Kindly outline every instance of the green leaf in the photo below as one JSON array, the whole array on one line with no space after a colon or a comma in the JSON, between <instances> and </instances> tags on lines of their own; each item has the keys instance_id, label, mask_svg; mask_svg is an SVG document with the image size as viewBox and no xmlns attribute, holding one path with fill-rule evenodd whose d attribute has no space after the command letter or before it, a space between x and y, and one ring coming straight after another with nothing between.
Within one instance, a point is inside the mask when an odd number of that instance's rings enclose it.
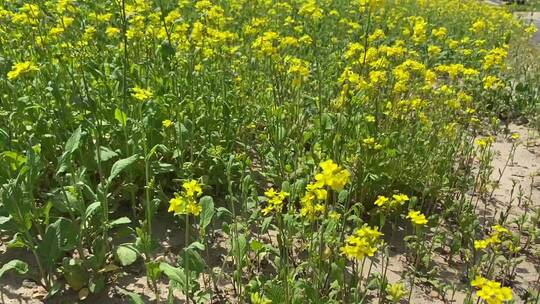
<instances>
[{"instance_id":1,"label":"green leaf","mask_svg":"<svg viewBox=\"0 0 540 304\"><path fill-rule=\"evenodd\" d=\"M257 252L264 248L264 244L256 240L254 240L250 242L250 246L251 250Z\"/></svg>"},{"instance_id":2,"label":"green leaf","mask_svg":"<svg viewBox=\"0 0 540 304\"><path fill-rule=\"evenodd\" d=\"M159 266L160 263L155 261L150 261L145 263L146 273L149 279L152 281L158 280L159 277L161 273L161 270Z\"/></svg>"},{"instance_id":3,"label":"green leaf","mask_svg":"<svg viewBox=\"0 0 540 304\"><path fill-rule=\"evenodd\" d=\"M5 264L0 268L0 279L6 272L10 271L14 271L18 274L20 275L25 274L28 272L28 266L25 262L15 259L16 260L12 260Z\"/></svg>"},{"instance_id":4,"label":"green leaf","mask_svg":"<svg viewBox=\"0 0 540 304\"><path fill-rule=\"evenodd\" d=\"M82 130L80 125L72 134L65 144L64 151L59 162L59 167L56 174L64 173L67 169L69 164L69 160L72 153L77 150L80 144L81 137L82 135Z\"/></svg>"},{"instance_id":5,"label":"green leaf","mask_svg":"<svg viewBox=\"0 0 540 304\"><path fill-rule=\"evenodd\" d=\"M114 113L115 119L123 126L121 127L126 127L127 123L127 116L123 111L118 108L116 108Z\"/></svg>"},{"instance_id":6,"label":"green leaf","mask_svg":"<svg viewBox=\"0 0 540 304\"><path fill-rule=\"evenodd\" d=\"M0 191L2 196L0 201L7 212L11 215L11 219L14 224L19 232L25 232L29 230L32 226L32 216L30 202L24 198L22 191L21 183L20 184L19 180L2 185L3 191Z\"/></svg>"},{"instance_id":7,"label":"green leaf","mask_svg":"<svg viewBox=\"0 0 540 304\"><path fill-rule=\"evenodd\" d=\"M339 192L338 198L338 202L343 204L344 203L346 202L349 194L348 190L344 189Z\"/></svg>"},{"instance_id":8,"label":"green leaf","mask_svg":"<svg viewBox=\"0 0 540 304\"><path fill-rule=\"evenodd\" d=\"M6 243L6 247L9 249L12 248L24 248L28 246L21 233L16 233L11 240Z\"/></svg>"},{"instance_id":9,"label":"green leaf","mask_svg":"<svg viewBox=\"0 0 540 304\"><path fill-rule=\"evenodd\" d=\"M6 151L1 153L0 152L0 156L4 159L9 163L11 164L10 168L15 171L27 161L26 157L14 151Z\"/></svg>"},{"instance_id":10,"label":"green leaf","mask_svg":"<svg viewBox=\"0 0 540 304\"><path fill-rule=\"evenodd\" d=\"M236 239L235 241L233 238L232 243L231 251L234 256L244 257L243 256L245 255L247 247L247 240L244 234L239 234Z\"/></svg>"},{"instance_id":11,"label":"green leaf","mask_svg":"<svg viewBox=\"0 0 540 304\"><path fill-rule=\"evenodd\" d=\"M213 199L209 196L205 196L201 198L200 202L202 206L202 211L200 217L200 229L204 231L206 227L210 224L215 212Z\"/></svg>"},{"instance_id":12,"label":"green leaf","mask_svg":"<svg viewBox=\"0 0 540 304\"><path fill-rule=\"evenodd\" d=\"M113 227L119 225L127 224L131 223L131 220L127 217L122 217L120 218L119 218L110 222L109 225L111 227Z\"/></svg>"},{"instance_id":13,"label":"green leaf","mask_svg":"<svg viewBox=\"0 0 540 304\"><path fill-rule=\"evenodd\" d=\"M7 216L0 216L0 229L6 230L8 229L7 226L9 225L7 225L11 220L11 216L5 217Z\"/></svg>"},{"instance_id":14,"label":"green leaf","mask_svg":"<svg viewBox=\"0 0 540 304\"><path fill-rule=\"evenodd\" d=\"M99 154L101 162L105 162L114 158L118 156L118 154L109 148L104 146L101 146L100 148L100 152ZM96 163L97 161L97 156L96 158Z\"/></svg>"},{"instance_id":15,"label":"green leaf","mask_svg":"<svg viewBox=\"0 0 540 304\"><path fill-rule=\"evenodd\" d=\"M133 264L137 259L138 253L134 247L129 245L120 245L116 250L115 255L118 260L121 264L123 266L127 266Z\"/></svg>"},{"instance_id":16,"label":"green leaf","mask_svg":"<svg viewBox=\"0 0 540 304\"><path fill-rule=\"evenodd\" d=\"M135 293L127 291L123 289L119 289L120 293L121 293L128 297L131 304L144 304L144 302L141 296Z\"/></svg>"},{"instance_id":17,"label":"green leaf","mask_svg":"<svg viewBox=\"0 0 540 304\"><path fill-rule=\"evenodd\" d=\"M70 138L67 141L64 148L64 153L73 153L79 146L82 133L82 130L80 125L72 134Z\"/></svg>"},{"instance_id":18,"label":"green leaf","mask_svg":"<svg viewBox=\"0 0 540 304\"><path fill-rule=\"evenodd\" d=\"M78 233L72 222L69 219L61 218L49 225L46 230L42 241L37 245L37 252L42 263L52 268L62 253L62 251L68 251L72 249L77 245Z\"/></svg>"},{"instance_id":19,"label":"green leaf","mask_svg":"<svg viewBox=\"0 0 540 304\"><path fill-rule=\"evenodd\" d=\"M62 269L61 269L67 284L74 290L78 291L85 287L88 282L88 273L86 269L82 265L80 260L73 259L69 259L64 261Z\"/></svg>"},{"instance_id":20,"label":"green leaf","mask_svg":"<svg viewBox=\"0 0 540 304\"><path fill-rule=\"evenodd\" d=\"M204 251L204 245L199 242L192 242L185 250L185 254L183 258L186 258L183 262L183 266L189 265L189 269L198 273L202 272L205 269L206 265L204 260L201 256L198 251Z\"/></svg>"},{"instance_id":21,"label":"green leaf","mask_svg":"<svg viewBox=\"0 0 540 304\"><path fill-rule=\"evenodd\" d=\"M165 262L161 262L159 266L160 270L168 277L168 279L176 282L182 285L182 286L185 285L186 279L184 270L181 268L174 267L169 264Z\"/></svg>"},{"instance_id":22,"label":"green leaf","mask_svg":"<svg viewBox=\"0 0 540 304\"><path fill-rule=\"evenodd\" d=\"M93 215L95 213L101 208L101 203L97 201L89 205L86 209L85 214L85 218L87 219Z\"/></svg>"},{"instance_id":23,"label":"green leaf","mask_svg":"<svg viewBox=\"0 0 540 304\"><path fill-rule=\"evenodd\" d=\"M265 233L267 232L272 221L273 217L269 217L265 218L261 226L261 233Z\"/></svg>"},{"instance_id":24,"label":"green leaf","mask_svg":"<svg viewBox=\"0 0 540 304\"><path fill-rule=\"evenodd\" d=\"M127 158L121 159L114 163L112 167L110 175L108 179L108 182L110 182L115 178L124 170L138 160L139 158L138 153Z\"/></svg>"}]
</instances>

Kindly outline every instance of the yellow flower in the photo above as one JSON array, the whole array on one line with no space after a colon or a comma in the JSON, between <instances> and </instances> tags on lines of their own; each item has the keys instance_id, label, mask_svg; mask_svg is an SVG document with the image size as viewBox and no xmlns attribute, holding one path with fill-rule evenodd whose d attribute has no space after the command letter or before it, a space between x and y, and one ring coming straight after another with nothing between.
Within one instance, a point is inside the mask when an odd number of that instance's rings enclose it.
<instances>
[{"instance_id":1,"label":"yellow flower","mask_svg":"<svg viewBox=\"0 0 540 304\"><path fill-rule=\"evenodd\" d=\"M284 200L291 194L283 191L277 192L274 188L270 188L264 192L265 195L267 200L267 204L265 208L262 209L262 213L266 216L272 212L281 212L282 209L284 204Z\"/></svg>"},{"instance_id":2,"label":"yellow flower","mask_svg":"<svg viewBox=\"0 0 540 304\"><path fill-rule=\"evenodd\" d=\"M392 197L399 205L403 205L406 201L409 201L409 197L405 194L401 194L402 193L398 194L394 194Z\"/></svg>"},{"instance_id":3,"label":"yellow flower","mask_svg":"<svg viewBox=\"0 0 540 304\"><path fill-rule=\"evenodd\" d=\"M497 234L508 234L511 232L508 229L500 225L496 224L497 225L492 226L492 230Z\"/></svg>"},{"instance_id":4,"label":"yellow flower","mask_svg":"<svg viewBox=\"0 0 540 304\"><path fill-rule=\"evenodd\" d=\"M397 209L398 207L402 205L407 201L409 200L409 196L399 193L401 194L396 194L392 195L392 199L384 196L378 196L377 199L374 204L383 210L387 212L390 212Z\"/></svg>"},{"instance_id":5,"label":"yellow flower","mask_svg":"<svg viewBox=\"0 0 540 304\"><path fill-rule=\"evenodd\" d=\"M526 33L530 35L531 35L538 31L538 30L534 24L535 23L531 23L525 30L525 34Z\"/></svg>"},{"instance_id":6,"label":"yellow flower","mask_svg":"<svg viewBox=\"0 0 540 304\"><path fill-rule=\"evenodd\" d=\"M184 182L182 186L184 190L181 194L175 193L174 198L170 199L168 212L173 212L176 214L182 214L193 215L198 216L202 210L202 206L196 201L196 197L202 194L202 189L199 183L195 180L188 180L190 181Z\"/></svg>"},{"instance_id":7,"label":"yellow flower","mask_svg":"<svg viewBox=\"0 0 540 304\"><path fill-rule=\"evenodd\" d=\"M487 281L487 279L481 276L476 276L474 280L470 282L472 287L477 287L481 288Z\"/></svg>"},{"instance_id":8,"label":"yellow flower","mask_svg":"<svg viewBox=\"0 0 540 304\"><path fill-rule=\"evenodd\" d=\"M436 37L438 39L442 39L446 37L447 33L447 29L443 27L440 27L440 28L432 30L432 35Z\"/></svg>"},{"instance_id":9,"label":"yellow flower","mask_svg":"<svg viewBox=\"0 0 540 304\"><path fill-rule=\"evenodd\" d=\"M314 0L307 0L305 4L300 7L299 14L300 15L308 16L315 21L316 21L320 20L323 16L323 10L319 7L317 6L317 2Z\"/></svg>"},{"instance_id":10,"label":"yellow flower","mask_svg":"<svg viewBox=\"0 0 540 304\"><path fill-rule=\"evenodd\" d=\"M140 101L146 101L152 98L153 97L153 93L152 91L148 89L144 89L137 86L131 89L132 92L131 96Z\"/></svg>"},{"instance_id":11,"label":"yellow flower","mask_svg":"<svg viewBox=\"0 0 540 304\"><path fill-rule=\"evenodd\" d=\"M420 226L426 225L428 222L424 214L423 214L419 211L410 210L406 218L409 218L413 224Z\"/></svg>"},{"instance_id":12,"label":"yellow flower","mask_svg":"<svg viewBox=\"0 0 540 304\"><path fill-rule=\"evenodd\" d=\"M471 282L471 286L478 289L477 293L478 297L482 299L488 304L501 304L507 301L513 300L512 291L509 287L502 287L500 283L495 281L492 281L480 276L478 276Z\"/></svg>"},{"instance_id":13,"label":"yellow flower","mask_svg":"<svg viewBox=\"0 0 540 304\"><path fill-rule=\"evenodd\" d=\"M371 115L367 115L365 118L365 121L368 122L375 122L376 120L375 116Z\"/></svg>"},{"instance_id":14,"label":"yellow flower","mask_svg":"<svg viewBox=\"0 0 540 304\"><path fill-rule=\"evenodd\" d=\"M432 45L428 46L428 54L432 56L434 56L440 54L442 50L441 49L441 48L435 45Z\"/></svg>"},{"instance_id":15,"label":"yellow flower","mask_svg":"<svg viewBox=\"0 0 540 304\"><path fill-rule=\"evenodd\" d=\"M374 204L380 207L381 207L386 204L389 200L390 199L384 196L378 196L377 199Z\"/></svg>"},{"instance_id":16,"label":"yellow flower","mask_svg":"<svg viewBox=\"0 0 540 304\"><path fill-rule=\"evenodd\" d=\"M253 293L252 293L250 298L252 304L272 304L272 301L263 296L262 296L257 292Z\"/></svg>"},{"instance_id":17,"label":"yellow flower","mask_svg":"<svg viewBox=\"0 0 540 304\"><path fill-rule=\"evenodd\" d=\"M166 119L162 121L162 124L164 128L168 128L174 124L171 120L167 119Z\"/></svg>"},{"instance_id":18,"label":"yellow flower","mask_svg":"<svg viewBox=\"0 0 540 304\"><path fill-rule=\"evenodd\" d=\"M106 35L110 38L116 37L116 36L120 34L120 29L115 27L107 27L105 31Z\"/></svg>"},{"instance_id":19,"label":"yellow flower","mask_svg":"<svg viewBox=\"0 0 540 304\"><path fill-rule=\"evenodd\" d=\"M503 82L497 77L495 76L489 75L483 78L484 85L484 89L489 90L494 90L500 88L504 86Z\"/></svg>"},{"instance_id":20,"label":"yellow flower","mask_svg":"<svg viewBox=\"0 0 540 304\"><path fill-rule=\"evenodd\" d=\"M347 169L343 169L331 160L327 160L320 163L320 167L322 170L322 172L315 175L316 187L328 186L332 189L336 191L342 190L344 186L348 183L350 175L349 171Z\"/></svg>"},{"instance_id":21,"label":"yellow flower","mask_svg":"<svg viewBox=\"0 0 540 304\"><path fill-rule=\"evenodd\" d=\"M486 248L491 244L491 240L490 239L487 239L483 240L475 240L474 243L474 248L477 250L485 249Z\"/></svg>"},{"instance_id":22,"label":"yellow flower","mask_svg":"<svg viewBox=\"0 0 540 304\"><path fill-rule=\"evenodd\" d=\"M520 138L521 137L519 133L513 133L511 136L512 139L516 140Z\"/></svg>"},{"instance_id":23,"label":"yellow flower","mask_svg":"<svg viewBox=\"0 0 540 304\"><path fill-rule=\"evenodd\" d=\"M478 250L480 250L485 249L493 245L494 246L498 245L502 243L504 239L512 236L512 233L506 228L500 225L496 225L492 226L492 231L489 237L483 240L475 240L474 243L474 248ZM510 244L511 247L514 247L513 244ZM515 249L519 250L520 249L514 248Z\"/></svg>"},{"instance_id":24,"label":"yellow flower","mask_svg":"<svg viewBox=\"0 0 540 304\"><path fill-rule=\"evenodd\" d=\"M202 189L199 183L195 180L190 180L188 181L183 183L182 187L184 188L186 196L190 197L199 196L202 194Z\"/></svg>"},{"instance_id":25,"label":"yellow flower","mask_svg":"<svg viewBox=\"0 0 540 304\"><path fill-rule=\"evenodd\" d=\"M293 76L293 86L298 87L306 80L310 73L309 62L298 58L292 57L286 57L285 60L289 65L287 72L289 75Z\"/></svg>"},{"instance_id":26,"label":"yellow flower","mask_svg":"<svg viewBox=\"0 0 540 304\"><path fill-rule=\"evenodd\" d=\"M369 137L362 140L363 145L369 148L369 149L378 150L382 149L382 145L376 142L375 138L371 137Z\"/></svg>"},{"instance_id":27,"label":"yellow flower","mask_svg":"<svg viewBox=\"0 0 540 304\"><path fill-rule=\"evenodd\" d=\"M486 24L483 20L479 20L472 24L472 25L470 29L468 29L472 32L477 33L484 30L486 28Z\"/></svg>"},{"instance_id":28,"label":"yellow flower","mask_svg":"<svg viewBox=\"0 0 540 304\"><path fill-rule=\"evenodd\" d=\"M170 198L168 212L173 212L176 214L182 214L186 213L186 211L187 201L181 196L177 193L175 193L175 197L171 199Z\"/></svg>"},{"instance_id":29,"label":"yellow flower","mask_svg":"<svg viewBox=\"0 0 540 304\"><path fill-rule=\"evenodd\" d=\"M337 221L338 220L341 218L341 214L335 211L330 211L328 215L330 219Z\"/></svg>"},{"instance_id":30,"label":"yellow flower","mask_svg":"<svg viewBox=\"0 0 540 304\"><path fill-rule=\"evenodd\" d=\"M7 77L9 80L13 80L20 77L24 75L35 71L39 71L39 69L33 62L29 61L24 61L26 62L21 62L13 64L12 70L7 73Z\"/></svg>"},{"instance_id":31,"label":"yellow flower","mask_svg":"<svg viewBox=\"0 0 540 304\"><path fill-rule=\"evenodd\" d=\"M186 207L186 210L187 214L192 214L196 216L198 216L202 210L202 206L201 205L196 203L195 200L190 200Z\"/></svg>"},{"instance_id":32,"label":"yellow flower","mask_svg":"<svg viewBox=\"0 0 540 304\"><path fill-rule=\"evenodd\" d=\"M389 284L387 287L387 292L389 296L391 301L395 303L399 302L405 295L406 293L404 286L402 283L397 283L393 284Z\"/></svg>"},{"instance_id":33,"label":"yellow flower","mask_svg":"<svg viewBox=\"0 0 540 304\"><path fill-rule=\"evenodd\" d=\"M370 257L374 255L382 243L379 239L383 234L378 231L378 227L372 228L366 225L361 228L356 230L353 235L349 236L345 241L345 245L341 249L342 254L343 254L350 259L355 259L360 260L366 257L366 256Z\"/></svg>"}]
</instances>

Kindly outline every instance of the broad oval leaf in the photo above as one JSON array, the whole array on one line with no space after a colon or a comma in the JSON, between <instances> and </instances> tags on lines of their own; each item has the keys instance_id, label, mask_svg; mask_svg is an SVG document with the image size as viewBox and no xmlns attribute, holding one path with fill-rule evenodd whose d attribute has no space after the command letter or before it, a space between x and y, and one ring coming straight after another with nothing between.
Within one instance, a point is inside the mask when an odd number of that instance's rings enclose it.
<instances>
[{"instance_id":1,"label":"broad oval leaf","mask_svg":"<svg viewBox=\"0 0 540 304\"><path fill-rule=\"evenodd\" d=\"M124 170L138 160L139 158L138 153L127 158L121 159L114 163L112 167L110 177L109 175L108 181L110 182L115 178Z\"/></svg>"},{"instance_id":2,"label":"broad oval leaf","mask_svg":"<svg viewBox=\"0 0 540 304\"><path fill-rule=\"evenodd\" d=\"M14 259L3 265L0 269L0 279L6 272L11 271L13 271L18 274L20 275L24 274L28 272L28 267L27 263L17 259Z\"/></svg>"},{"instance_id":3,"label":"broad oval leaf","mask_svg":"<svg viewBox=\"0 0 540 304\"><path fill-rule=\"evenodd\" d=\"M215 213L214 204L212 197L208 196L205 196L200 199L200 202L202 207L202 211L200 217L200 229L203 230L210 224L213 217Z\"/></svg>"},{"instance_id":4,"label":"broad oval leaf","mask_svg":"<svg viewBox=\"0 0 540 304\"><path fill-rule=\"evenodd\" d=\"M122 266L127 266L132 264L136 261L138 256L138 252L131 246L127 245L120 245L116 250L115 255L118 260Z\"/></svg>"}]
</instances>

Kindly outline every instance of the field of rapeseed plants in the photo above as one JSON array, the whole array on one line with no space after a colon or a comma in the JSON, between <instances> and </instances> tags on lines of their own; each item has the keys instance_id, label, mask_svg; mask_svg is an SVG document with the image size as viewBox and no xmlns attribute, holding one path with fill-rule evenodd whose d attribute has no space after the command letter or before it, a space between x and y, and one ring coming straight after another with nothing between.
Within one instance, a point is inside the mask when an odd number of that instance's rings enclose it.
<instances>
[{"instance_id":1,"label":"field of rapeseed plants","mask_svg":"<svg viewBox=\"0 0 540 304\"><path fill-rule=\"evenodd\" d=\"M504 209L488 215L479 212L491 199L496 186L491 179L493 134L512 118L538 110L538 70L528 67L518 73L510 63L517 50L537 29L517 20L503 8L492 7L473 0L115 0L3 0L0 11L0 231L6 250L25 254L0 266L0 277L10 272L28 277L47 290L45 300L55 304L68 294L90 302L115 284L114 276L137 269L144 272L153 295L143 295L115 285L122 302L143 303L147 297L163 303L414 303L412 294L432 290L431 297L450 303L459 292L462 303L539 303L539 286L516 281L516 267L527 258L539 265L540 209L524 195L525 215L514 221ZM398 281L390 278L387 271L395 254L404 255L406 264ZM163 225L180 246L169 248L170 254L163 256ZM458 278L446 277L438 262L443 259L461 272ZM521 143L518 134L507 135L514 148Z\"/></svg>"}]
</instances>

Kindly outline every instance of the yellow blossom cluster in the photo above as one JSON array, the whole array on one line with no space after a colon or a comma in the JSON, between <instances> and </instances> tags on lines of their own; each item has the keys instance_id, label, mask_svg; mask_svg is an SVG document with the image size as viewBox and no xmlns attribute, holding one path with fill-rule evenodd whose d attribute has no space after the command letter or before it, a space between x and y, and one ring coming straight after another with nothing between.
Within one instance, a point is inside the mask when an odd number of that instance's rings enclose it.
<instances>
[{"instance_id":1,"label":"yellow blossom cluster","mask_svg":"<svg viewBox=\"0 0 540 304\"><path fill-rule=\"evenodd\" d=\"M375 254L382 242L380 238L383 234L378 231L378 227L371 228L365 224L363 227L356 230L352 235L347 237L345 241L345 245L341 247L341 251L347 258L352 259L361 260L365 258L366 256L371 257Z\"/></svg>"},{"instance_id":2,"label":"yellow blossom cluster","mask_svg":"<svg viewBox=\"0 0 540 304\"><path fill-rule=\"evenodd\" d=\"M33 62L29 61L24 61L26 62L21 62L13 64L12 70L7 73L7 77L9 80L13 80L30 73L35 71L39 71L39 69Z\"/></svg>"},{"instance_id":3,"label":"yellow blossom cluster","mask_svg":"<svg viewBox=\"0 0 540 304\"><path fill-rule=\"evenodd\" d=\"M321 172L315 175L315 185L318 187L329 186L333 190L337 191L341 191L345 185L349 182L350 174L348 170L341 167L329 159L320 163Z\"/></svg>"},{"instance_id":4,"label":"yellow blossom cluster","mask_svg":"<svg viewBox=\"0 0 540 304\"><path fill-rule=\"evenodd\" d=\"M132 94L132 97L139 101L146 101L152 98L153 96L153 92L149 89L145 89L137 86L131 89Z\"/></svg>"},{"instance_id":5,"label":"yellow blossom cluster","mask_svg":"<svg viewBox=\"0 0 540 304\"><path fill-rule=\"evenodd\" d=\"M477 296L482 299L488 304L501 304L508 301L512 300L512 290L508 287L504 287L498 282L489 280L481 276L477 276L471 283L471 286L478 289Z\"/></svg>"},{"instance_id":6,"label":"yellow blossom cluster","mask_svg":"<svg viewBox=\"0 0 540 304\"><path fill-rule=\"evenodd\" d=\"M175 193L174 198L170 199L168 212L174 212L174 214L199 215L202 210L202 206L198 203L196 199L202 194L202 189L199 183L195 180L190 180L183 183L182 187L183 189L182 193Z\"/></svg>"},{"instance_id":7,"label":"yellow blossom cluster","mask_svg":"<svg viewBox=\"0 0 540 304\"><path fill-rule=\"evenodd\" d=\"M261 210L264 215L267 215L273 212L278 213L282 211L284 204L285 199L290 195L290 193L282 191L278 192L273 188L269 188L271 189L266 190L264 194L265 194L267 206Z\"/></svg>"},{"instance_id":8,"label":"yellow blossom cluster","mask_svg":"<svg viewBox=\"0 0 540 304\"><path fill-rule=\"evenodd\" d=\"M423 226L427 224L428 222L426 216L419 211L410 210L406 218L410 219L413 224L417 226Z\"/></svg>"},{"instance_id":9,"label":"yellow blossom cluster","mask_svg":"<svg viewBox=\"0 0 540 304\"><path fill-rule=\"evenodd\" d=\"M395 194L390 197L391 198L384 196L378 196L374 204L382 210L389 212L395 210L410 200L408 196L405 194L398 193L400 194Z\"/></svg>"},{"instance_id":10,"label":"yellow blossom cluster","mask_svg":"<svg viewBox=\"0 0 540 304\"><path fill-rule=\"evenodd\" d=\"M326 200L328 194L327 191L322 184L311 183L306 186L306 193L302 198L300 202L301 204L300 215L309 219L313 220L317 218L322 215L325 211L325 206L322 202Z\"/></svg>"},{"instance_id":11,"label":"yellow blossom cluster","mask_svg":"<svg viewBox=\"0 0 540 304\"><path fill-rule=\"evenodd\" d=\"M512 236L511 232L507 229L504 227L500 225L495 225L493 226L492 227L492 232L488 238L481 240L475 240L474 243L474 247L476 250L480 250L485 249L492 246L496 246L500 244L506 239L507 239Z\"/></svg>"}]
</instances>

